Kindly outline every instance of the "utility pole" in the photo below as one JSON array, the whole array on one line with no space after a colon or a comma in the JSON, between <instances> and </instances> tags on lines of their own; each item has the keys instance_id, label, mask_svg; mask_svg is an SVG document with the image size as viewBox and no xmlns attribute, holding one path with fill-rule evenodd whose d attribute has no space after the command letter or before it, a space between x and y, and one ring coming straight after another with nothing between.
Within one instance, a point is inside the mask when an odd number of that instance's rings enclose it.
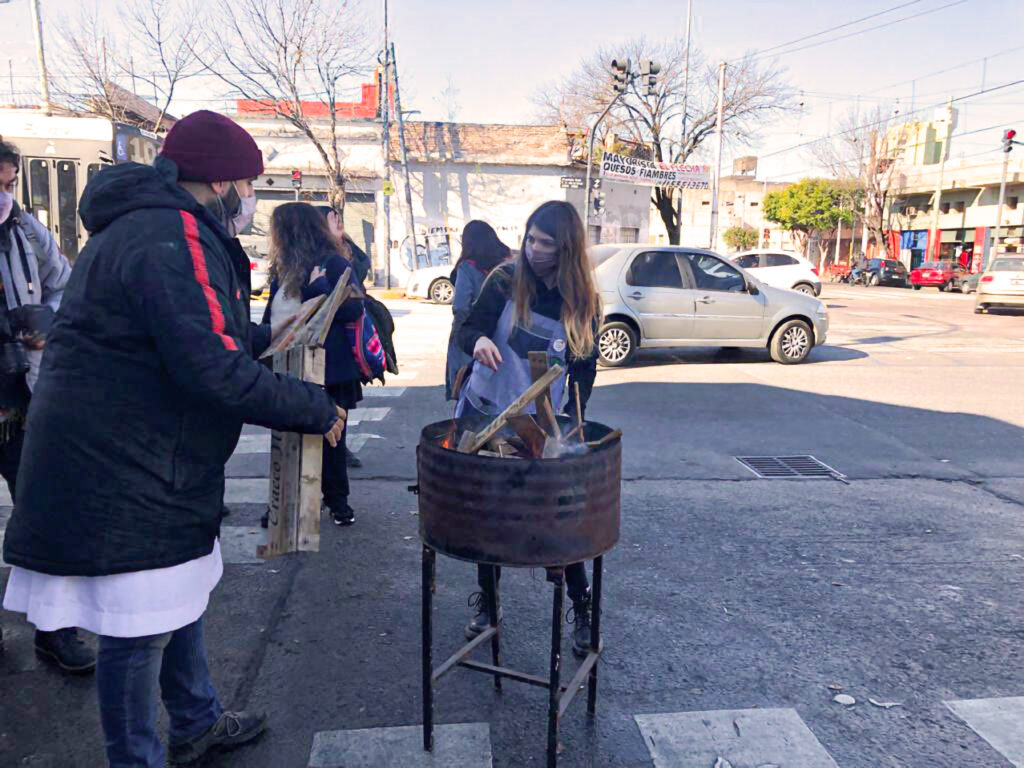
<instances>
[{"instance_id":1,"label":"utility pole","mask_svg":"<svg viewBox=\"0 0 1024 768\"><path fill-rule=\"evenodd\" d=\"M944 166L949 153L953 119L953 98L949 97L947 108L947 125L946 138L942 148L940 159L939 175L935 193L933 197L933 205L932 228L935 238L934 254L929 254L929 258L939 259L941 248L941 239L939 227L939 217L944 177Z\"/></svg>"},{"instance_id":2,"label":"utility pole","mask_svg":"<svg viewBox=\"0 0 1024 768\"><path fill-rule=\"evenodd\" d=\"M16 96L13 72L12 63L12 59L8 58L8 62L9 78L11 98L11 105L16 107L17 100Z\"/></svg>"},{"instance_id":3,"label":"utility pole","mask_svg":"<svg viewBox=\"0 0 1024 768\"><path fill-rule=\"evenodd\" d=\"M34 26L38 60L40 72L41 106L48 117L52 114L45 57L39 0L31 0L31 9Z\"/></svg>"},{"instance_id":4,"label":"utility pole","mask_svg":"<svg viewBox=\"0 0 1024 768\"><path fill-rule=\"evenodd\" d=\"M592 196L592 171L594 147L598 127L607 114L625 93L634 77L631 67L631 61L627 59L615 59L611 63L613 82L613 89L616 95L597 118L592 126L588 142L587 165L585 188L584 213L584 230L588 243L590 238L589 222L591 214Z\"/></svg>"},{"instance_id":5,"label":"utility pole","mask_svg":"<svg viewBox=\"0 0 1024 768\"><path fill-rule=\"evenodd\" d=\"M385 181L385 186L393 190L390 155L390 58L388 12L388 0L383 0L384 52L384 68L382 80L382 91L380 105L382 120L382 135ZM385 245L383 255L385 263L386 287L391 289L391 195L386 193L383 197L383 202L385 225Z\"/></svg>"},{"instance_id":6,"label":"utility pole","mask_svg":"<svg viewBox=\"0 0 1024 768\"><path fill-rule=\"evenodd\" d=\"M842 204L840 204L840 217L837 223L837 230L834 254L834 264L839 264L841 242L842 238Z\"/></svg>"},{"instance_id":7,"label":"utility pole","mask_svg":"<svg viewBox=\"0 0 1024 768\"><path fill-rule=\"evenodd\" d=\"M716 162L715 181L712 199L712 204L709 245L712 250L717 248L721 172L723 148L724 100L726 63L723 59L719 65L719 76L716 133Z\"/></svg>"},{"instance_id":8,"label":"utility pole","mask_svg":"<svg viewBox=\"0 0 1024 768\"><path fill-rule=\"evenodd\" d=\"M1005 200L1006 182L1009 160L1009 154L1012 150L1013 144L1022 144L1014 140L1017 133L1015 129L1008 129L1004 131L1002 142L1002 150L1004 155L997 211L997 219L994 231L994 239L988 260L983 266L983 271L989 267L996 257L1001 235L1002 225L1002 216Z\"/></svg>"},{"instance_id":9,"label":"utility pole","mask_svg":"<svg viewBox=\"0 0 1024 768\"><path fill-rule=\"evenodd\" d=\"M406 214L406 223L408 230L408 236L412 245L412 269L416 269L418 262L417 243L416 239L410 177L408 162L407 146L405 141L404 122L400 99L399 81L393 43L390 43L389 57L394 76L395 110L398 119L399 135L405 184Z\"/></svg>"},{"instance_id":10,"label":"utility pole","mask_svg":"<svg viewBox=\"0 0 1024 768\"><path fill-rule=\"evenodd\" d=\"M690 59L692 20L692 0L688 0L685 50L684 59L684 87L682 99L682 117L680 141L681 145L681 152L686 146L686 137L689 81L690 68L689 64ZM683 229L682 222L683 190L680 186L677 190L678 197L677 204L677 241L681 246Z\"/></svg>"}]
</instances>

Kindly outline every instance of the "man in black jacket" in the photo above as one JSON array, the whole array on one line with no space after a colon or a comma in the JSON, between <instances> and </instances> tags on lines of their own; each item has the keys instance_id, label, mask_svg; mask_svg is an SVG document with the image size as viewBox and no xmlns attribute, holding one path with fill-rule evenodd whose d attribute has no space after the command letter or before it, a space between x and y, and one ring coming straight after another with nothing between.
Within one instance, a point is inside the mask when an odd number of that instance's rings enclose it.
<instances>
[{"instance_id":1,"label":"man in black jacket","mask_svg":"<svg viewBox=\"0 0 1024 768\"><path fill-rule=\"evenodd\" d=\"M89 183L80 204L81 218L92 236L77 261L47 342L40 378L29 412L15 510L7 528L3 558L13 566L3 603L45 629L77 625L99 634L97 689L110 766L164 766L163 748L157 734L157 690L169 713L171 762L191 762L211 749L231 747L252 740L265 729L266 716L223 711L210 680L203 641L203 612L222 571L218 537L223 507L225 461L232 455L244 422L339 439L346 418L321 387L274 373L253 358L269 342L268 331L249 322L249 261L226 228L248 208L252 180L263 171L262 158L254 141L239 125L213 112L197 112L176 123L153 167L129 163L104 170Z\"/></svg>"}]
</instances>

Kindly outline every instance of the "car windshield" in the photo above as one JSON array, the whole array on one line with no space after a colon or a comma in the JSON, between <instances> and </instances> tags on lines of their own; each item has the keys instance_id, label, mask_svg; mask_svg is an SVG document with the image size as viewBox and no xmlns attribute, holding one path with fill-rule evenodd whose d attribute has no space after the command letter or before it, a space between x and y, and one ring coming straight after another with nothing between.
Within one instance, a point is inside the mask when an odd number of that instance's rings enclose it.
<instances>
[{"instance_id":1,"label":"car windshield","mask_svg":"<svg viewBox=\"0 0 1024 768\"><path fill-rule=\"evenodd\" d=\"M994 261L989 271L997 272L998 271L1019 272L1024 271L1024 258L999 258Z\"/></svg>"},{"instance_id":2,"label":"car windshield","mask_svg":"<svg viewBox=\"0 0 1024 768\"><path fill-rule=\"evenodd\" d=\"M877 268L881 265L881 261L877 259L871 259L868 264L869 264L869 268L873 268L871 269Z\"/></svg>"},{"instance_id":3,"label":"car windshield","mask_svg":"<svg viewBox=\"0 0 1024 768\"><path fill-rule=\"evenodd\" d=\"M936 262L928 262L921 264L920 269L940 269L945 268L943 264Z\"/></svg>"}]
</instances>

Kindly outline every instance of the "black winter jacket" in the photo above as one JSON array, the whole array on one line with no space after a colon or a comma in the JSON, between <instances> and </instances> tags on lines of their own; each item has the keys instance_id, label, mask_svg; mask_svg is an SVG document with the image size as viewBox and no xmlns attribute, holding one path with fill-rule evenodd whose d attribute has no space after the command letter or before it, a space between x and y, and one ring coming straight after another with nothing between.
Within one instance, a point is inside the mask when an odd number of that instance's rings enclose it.
<instances>
[{"instance_id":1,"label":"black winter jacket","mask_svg":"<svg viewBox=\"0 0 1024 768\"><path fill-rule=\"evenodd\" d=\"M223 507L224 465L236 446L243 422L313 434L328 432L336 414L323 388L276 374L254 360L253 353L270 339L253 340L249 312L249 267L243 251L213 216L177 184L177 166L160 156L153 167L130 163L104 170L89 183L80 203L81 219L92 235L76 262L45 349L39 383L29 410L15 509L6 531L4 558L10 564L53 575L97 576L173 566L210 553L219 530Z\"/></svg>"}]
</instances>

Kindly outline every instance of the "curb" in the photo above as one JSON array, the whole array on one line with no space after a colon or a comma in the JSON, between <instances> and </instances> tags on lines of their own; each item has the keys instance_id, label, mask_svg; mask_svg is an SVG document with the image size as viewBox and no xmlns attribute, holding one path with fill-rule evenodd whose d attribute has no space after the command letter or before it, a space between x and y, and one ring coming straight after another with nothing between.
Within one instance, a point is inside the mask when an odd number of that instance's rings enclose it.
<instances>
[{"instance_id":1,"label":"curb","mask_svg":"<svg viewBox=\"0 0 1024 768\"><path fill-rule=\"evenodd\" d=\"M406 298L406 294L404 290L395 289L369 288L367 292L379 300L392 299L401 299Z\"/></svg>"}]
</instances>

